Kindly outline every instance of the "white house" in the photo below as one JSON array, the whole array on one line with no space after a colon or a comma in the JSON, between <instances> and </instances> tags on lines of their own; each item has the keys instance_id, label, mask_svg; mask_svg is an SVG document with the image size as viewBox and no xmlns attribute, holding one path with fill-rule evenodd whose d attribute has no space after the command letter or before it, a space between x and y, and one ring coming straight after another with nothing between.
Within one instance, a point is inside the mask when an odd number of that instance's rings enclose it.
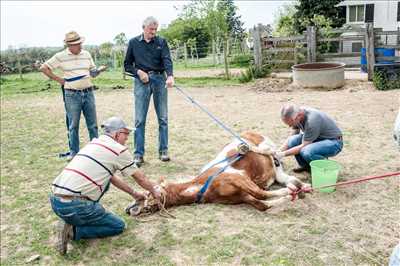
<instances>
[{"instance_id":1,"label":"white house","mask_svg":"<svg viewBox=\"0 0 400 266\"><path fill-rule=\"evenodd\" d=\"M357 35L359 31L364 31L365 23L369 22L373 22L375 28L382 28L383 31L396 31L400 26L400 0L379 0L375 1L371 0L345 0L337 5L342 7L346 18L346 25L356 30L353 32L346 33L342 36L348 36ZM359 52L363 45L363 41L343 41L343 52ZM381 41L386 44L393 45L398 45L397 36L393 35L382 36Z\"/></svg>"}]
</instances>

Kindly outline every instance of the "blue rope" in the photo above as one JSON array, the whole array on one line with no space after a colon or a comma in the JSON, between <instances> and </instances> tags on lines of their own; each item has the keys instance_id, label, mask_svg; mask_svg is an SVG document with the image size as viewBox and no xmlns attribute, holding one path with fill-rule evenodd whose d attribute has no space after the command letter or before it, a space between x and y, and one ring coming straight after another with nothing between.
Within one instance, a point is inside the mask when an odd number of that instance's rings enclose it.
<instances>
[{"instance_id":1,"label":"blue rope","mask_svg":"<svg viewBox=\"0 0 400 266\"><path fill-rule=\"evenodd\" d=\"M242 158L242 155L240 154L235 154L234 156L235 158L231 161L229 163L214 174L208 177L207 180L200 190L197 194L196 201L196 203L200 203L204 194L212 183L215 178L216 177L220 174L226 170L226 168L233 164L235 162ZM233 157L227 157L230 159Z\"/></svg>"},{"instance_id":2,"label":"blue rope","mask_svg":"<svg viewBox=\"0 0 400 266\"><path fill-rule=\"evenodd\" d=\"M236 138L242 143L249 144L241 138L241 137L226 126L214 116L206 109L203 107L198 103L191 97L180 88L178 86L174 86L179 92L183 94L186 98L203 111L211 118L220 126Z\"/></svg>"},{"instance_id":3,"label":"blue rope","mask_svg":"<svg viewBox=\"0 0 400 266\"><path fill-rule=\"evenodd\" d=\"M82 79L83 78L87 76L85 75L80 75L82 76L78 76L70 78L64 78L65 81L70 82Z\"/></svg>"},{"instance_id":4,"label":"blue rope","mask_svg":"<svg viewBox=\"0 0 400 266\"><path fill-rule=\"evenodd\" d=\"M224 159L213 164L199 174L198 176L202 175L203 173L215 166L219 164L229 160L236 156L238 154L235 154L229 157L225 157Z\"/></svg>"}]
</instances>

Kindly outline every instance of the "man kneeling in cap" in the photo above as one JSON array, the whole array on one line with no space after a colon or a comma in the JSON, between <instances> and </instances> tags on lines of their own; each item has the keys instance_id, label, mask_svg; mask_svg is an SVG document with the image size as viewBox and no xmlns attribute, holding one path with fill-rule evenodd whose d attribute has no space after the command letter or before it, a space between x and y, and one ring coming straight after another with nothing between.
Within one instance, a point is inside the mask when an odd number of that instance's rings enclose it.
<instances>
[{"instance_id":1,"label":"man kneeling in cap","mask_svg":"<svg viewBox=\"0 0 400 266\"><path fill-rule=\"evenodd\" d=\"M145 198L144 194L135 191L122 179L114 175L118 169L125 177L130 176L143 188L149 191L156 199L160 200L160 192L154 189L155 184L148 180L144 174L133 162L133 158L125 144L132 129L128 127L122 119L117 117L111 117L102 124L104 135L94 139L83 148L79 152L57 177L52 184L52 193L50 200L53 211L62 219L58 225L58 233L57 250L64 255L67 250L68 240L75 240L104 237L121 234L125 227L125 223L121 218L105 210L99 202L101 198L109 188L110 182L119 189L129 194L138 201Z\"/></svg>"}]
</instances>

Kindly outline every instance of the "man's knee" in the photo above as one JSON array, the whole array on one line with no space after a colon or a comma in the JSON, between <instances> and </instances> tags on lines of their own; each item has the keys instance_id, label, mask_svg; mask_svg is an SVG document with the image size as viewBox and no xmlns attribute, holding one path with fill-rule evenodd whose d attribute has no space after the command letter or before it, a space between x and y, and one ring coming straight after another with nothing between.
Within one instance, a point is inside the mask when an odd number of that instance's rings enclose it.
<instances>
[{"instance_id":1,"label":"man's knee","mask_svg":"<svg viewBox=\"0 0 400 266\"><path fill-rule=\"evenodd\" d=\"M310 163L313 159L313 154L311 150L306 147L305 147L300 150L300 156L308 163Z\"/></svg>"},{"instance_id":2,"label":"man's knee","mask_svg":"<svg viewBox=\"0 0 400 266\"><path fill-rule=\"evenodd\" d=\"M289 137L288 142L288 146L289 148L300 145L301 143L302 138L300 134L296 135Z\"/></svg>"},{"instance_id":3,"label":"man's knee","mask_svg":"<svg viewBox=\"0 0 400 266\"><path fill-rule=\"evenodd\" d=\"M163 116L159 116L161 117L158 119L160 125L168 125L168 117L164 116L166 117Z\"/></svg>"},{"instance_id":4,"label":"man's knee","mask_svg":"<svg viewBox=\"0 0 400 266\"><path fill-rule=\"evenodd\" d=\"M146 120L141 118L136 118L135 121L135 128L139 128L145 125Z\"/></svg>"}]
</instances>

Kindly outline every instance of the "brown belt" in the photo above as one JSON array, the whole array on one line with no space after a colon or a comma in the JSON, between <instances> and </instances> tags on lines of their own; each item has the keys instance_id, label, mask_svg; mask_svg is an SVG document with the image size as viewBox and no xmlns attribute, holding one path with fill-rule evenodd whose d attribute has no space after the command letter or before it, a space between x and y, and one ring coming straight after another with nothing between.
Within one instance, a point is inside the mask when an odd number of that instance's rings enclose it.
<instances>
[{"instance_id":1,"label":"brown belt","mask_svg":"<svg viewBox=\"0 0 400 266\"><path fill-rule=\"evenodd\" d=\"M85 196L80 196L70 195L56 194L52 194L56 197L58 197L65 200L72 200L76 199L81 200L92 201L89 197Z\"/></svg>"}]
</instances>

